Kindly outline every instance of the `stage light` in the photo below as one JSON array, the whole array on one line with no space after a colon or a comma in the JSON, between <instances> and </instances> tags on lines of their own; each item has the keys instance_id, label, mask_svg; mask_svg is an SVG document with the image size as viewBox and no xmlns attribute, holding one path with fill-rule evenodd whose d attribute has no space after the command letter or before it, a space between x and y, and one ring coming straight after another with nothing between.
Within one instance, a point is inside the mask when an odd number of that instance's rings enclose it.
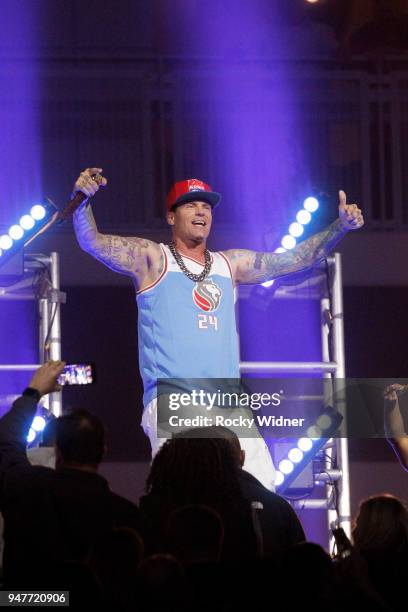
<instances>
[{"instance_id":1,"label":"stage light","mask_svg":"<svg viewBox=\"0 0 408 612\"><path fill-rule=\"evenodd\" d=\"M8 261L15 253L28 245L36 236L44 231L54 222L58 215L58 210L51 200L45 199L43 204L37 203L31 207L31 214L25 214L21 216L19 223L11 226L8 235L4 235L0 237L0 267Z\"/></svg>"},{"instance_id":2,"label":"stage light","mask_svg":"<svg viewBox=\"0 0 408 612\"><path fill-rule=\"evenodd\" d=\"M299 448L295 447L289 451L288 455L288 459L294 463L295 464L300 462L303 458L304 454Z\"/></svg>"},{"instance_id":3,"label":"stage light","mask_svg":"<svg viewBox=\"0 0 408 612\"><path fill-rule=\"evenodd\" d=\"M304 230L303 226L297 222L293 222L289 227L289 234L296 238L301 236L303 234Z\"/></svg>"},{"instance_id":4,"label":"stage light","mask_svg":"<svg viewBox=\"0 0 408 612\"><path fill-rule=\"evenodd\" d=\"M279 466L279 471L286 475L290 474L293 470L294 466L293 462L288 459L284 459L280 461Z\"/></svg>"},{"instance_id":5,"label":"stage light","mask_svg":"<svg viewBox=\"0 0 408 612\"><path fill-rule=\"evenodd\" d=\"M10 249L12 247L13 243L13 241L9 235L5 235L0 236L0 248L5 251Z\"/></svg>"},{"instance_id":6,"label":"stage light","mask_svg":"<svg viewBox=\"0 0 408 612\"><path fill-rule=\"evenodd\" d=\"M318 208L319 204L318 200L314 197L309 197L304 200L304 201L303 205L305 210L311 213L315 212Z\"/></svg>"},{"instance_id":7,"label":"stage light","mask_svg":"<svg viewBox=\"0 0 408 612\"><path fill-rule=\"evenodd\" d=\"M330 416L326 414L323 414L317 419L316 424L321 430L324 430L329 428L332 422L332 420Z\"/></svg>"},{"instance_id":8,"label":"stage light","mask_svg":"<svg viewBox=\"0 0 408 612\"><path fill-rule=\"evenodd\" d=\"M9 236L14 240L20 240L24 234L24 231L20 225L14 225L10 227L9 232Z\"/></svg>"},{"instance_id":9,"label":"stage light","mask_svg":"<svg viewBox=\"0 0 408 612\"><path fill-rule=\"evenodd\" d=\"M38 415L34 417L31 427L35 432L39 432L43 430L46 424L46 421L44 417Z\"/></svg>"},{"instance_id":10,"label":"stage light","mask_svg":"<svg viewBox=\"0 0 408 612\"><path fill-rule=\"evenodd\" d=\"M310 222L312 218L312 213L318 209L319 204L316 198L312 197L309 197L304 200L304 208L296 213L296 222L291 223L288 229L288 233L281 239L281 246L275 249L274 253L284 253L296 247L297 241L296 239L300 237L304 232L304 226ZM263 287L267 288L273 285L274 281L270 280L262 283Z\"/></svg>"},{"instance_id":11,"label":"stage light","mask_svg":"<svg viewBox=\"0 0 408 612\"><path fill-rule=\"evenodd\" d=\"M325 411L315 420L322 423L327 427L322 438L322 431L316 424L308 428L306 437L299 438L297 445L292 447L287 454L287 458L281 460L279 463L280 476L278 481L274 480L277 493L282 494L296 479L306 466L324 446L337 430L342 421L342 416L331 407L327 407Z\"/></svg>"},{"instance_id":12,"label":"stage light","mask_svg":"<svg viewBox=\"0 0 408 612\"><path fill-rule=\"evenodd\" d=\"M320 438L322 434L322 432L320 428L316 425L312 425L314 426L309 427L306 432L307 436L313 440L316 440Z\"/></svg>"},{"instance_id":13,"label":"stage light","mask_svg":"<svg viewBox=\"0 0 408 612\"><path fill-rule=\"evenodd\" d=\"M311 220L312 216L310 212L304 209L297 212L296 219L299 224L304 225L308 224Z\"/></svg>"},{"instance_id":14,"label":"stage light","mask_svg":"<svg viewBox=\"0 0 408 612\"><path fill-rule=\"evenodd\" d=\"M27 443L30 444L33 442L36 437L36 431L32 428L30 428L29 432L26 439Z\"/></svg>"},{"instance_id":15,"label":"stage light","mask_svg":"<svg viewBox=\"0 0 408 612\"><path fill-rule=\"evenodd\" d=\"M282 238L281 243L283 247L287 250L289 250L293 249L296 245L296 239L292 236L288 234Z\"/></svg>"},{"instance_id":16,"label":"stage light","mask_svg":"<svg viewBox=\"0 0 408 612\"><path fill-rule=\"evenodd\" d=\"M34 227L35 223L35 221L31 215L27 214L23 216L22 216L20 220L20 226L25 230L30 230Z\"/></svg>"},{"instance_id":17,"label":"stage light","mask_svg":"<svg viewBox=\"0 0 408 612\"><path fill-rule=\"evenodd\" d=\"M303 437L305 438L300 438L298 441L298 447L301 451L306 452L307 452L312 449L313 444L312 440L309 438Z\"/></svg>"},{"instance_id":18,"label":"stage light","mask_svg":"<svg viewBox=\"0 0 408 612\"><path fill-rule=\"evenodd\" d=\"M278 487L283 483L284 479L284 475L278 470L277 472L276 470L274 482L275 487Z\"/></svg>"},{"instance_id":19,"label":"stage light","mask_svg":"<svg viewBox=\"0 0 408 612\"><path fill-rule=\"evenodd\" d=\"M44 206L39 204L35 204L31 209L30 214L33 218L35 220L41 220L45 217L46 213L46 210Z\"/></svg>"}]
</instances>

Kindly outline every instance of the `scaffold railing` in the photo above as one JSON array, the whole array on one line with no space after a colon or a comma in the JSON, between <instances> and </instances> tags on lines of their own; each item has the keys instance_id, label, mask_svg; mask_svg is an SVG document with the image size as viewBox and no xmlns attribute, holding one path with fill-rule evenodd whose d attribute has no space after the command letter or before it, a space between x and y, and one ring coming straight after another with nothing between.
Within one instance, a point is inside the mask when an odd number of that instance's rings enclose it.
<instances>
[{"instance_id":1,"label":"scaffold railing","mask_svg":"<svg viewBox=\"0 0 408 612\"><path fill-rule=\"evenodd\" d=\"M321 340L322 362L252 362L244 361L240 363L240 374L322 374L324 378L344 379L345 373L343 302L341 256L338 252L333 255L327 258L327 265L321 274L328 275L331 281L331 288L330 295L317 295L315 290L313 299L320 298L321 325ZM294 502L294 507L300 509L327 510L328 539L329 549L332 544L332 527L337 526L342 527L349 537L351 533L350 498L348 443L347 438L330 438L325 445L325 471L315 475L315 484L323 484L326 497L318 499L306 499ZM291 293L283 288L277 291L276 297L292 298ZM337 487L337 496L333 494L333 486ZM301 296L307 298L307 292ZM294 298L299 298L299 294L295 294Z\"/></svg>"},{"instance_id":2,"label":"scaffold railing","mask_svg":"<svg viewBox=\"0 0 408 612\"><path fill-rule=\"evenodd\" d=\"M38 350L38 364L0 364L0 371L12 372L23 371L34 371L43 363L48 360L61 360L61 335L60 304L65 302L65 293L60 292L59 254L51 251L50 255L36 254L24 254L24 276L18 281L8 286L0 287L0 300L18 301L23 300L32 300L38 302L39 345ZM62 402L60 393L53 393L44 397L44 405L56 416L60 416L62 412Z\"/></svg>"}]
</instances>

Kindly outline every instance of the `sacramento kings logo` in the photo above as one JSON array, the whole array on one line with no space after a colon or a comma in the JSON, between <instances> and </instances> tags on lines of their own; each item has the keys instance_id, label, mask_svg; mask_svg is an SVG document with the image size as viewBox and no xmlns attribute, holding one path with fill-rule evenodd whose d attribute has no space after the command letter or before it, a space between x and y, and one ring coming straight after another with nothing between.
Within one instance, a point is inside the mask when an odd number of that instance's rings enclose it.
<instances>
[{"instance_id":1,"label":"sacramento kings logo","mask_svg":"<svg viewBox=\"0 0 408 612\"><path fill-rule=\"evenodd\" d=\"M221 289L213 282L211 278L205 280L196 284L192 292L194 303L202 310L206 312L211 312L216 310L220 303L222 295Z\"/></svg>"}]
</instances>

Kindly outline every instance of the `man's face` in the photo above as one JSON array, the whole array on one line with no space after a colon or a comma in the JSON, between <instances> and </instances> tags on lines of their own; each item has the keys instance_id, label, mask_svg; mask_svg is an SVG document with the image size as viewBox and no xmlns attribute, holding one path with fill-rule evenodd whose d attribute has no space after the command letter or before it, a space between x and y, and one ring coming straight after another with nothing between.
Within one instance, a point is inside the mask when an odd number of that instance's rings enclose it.
<instances>
[{"instance_id":1,"label":"man's face","mask_svg":"<svg viewBox=\"0 0 408 612\"><path fill-rule=\"evenodd\" d=\"M173 236L183 239L192 240L196 242L205 242L210 232L212 221L212 208L210 204L202 201L194 200L180 205L173 211L168 213L167 217L168 223L172 226L173 232Z\"/></svg>"}]
</instances>

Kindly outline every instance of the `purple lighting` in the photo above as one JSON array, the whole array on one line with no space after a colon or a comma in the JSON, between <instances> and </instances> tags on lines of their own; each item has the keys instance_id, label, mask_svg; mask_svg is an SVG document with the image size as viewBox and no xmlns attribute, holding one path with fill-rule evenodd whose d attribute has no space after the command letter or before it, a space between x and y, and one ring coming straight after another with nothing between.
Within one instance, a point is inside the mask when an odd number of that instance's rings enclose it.
<instances>
[{"instance_id":1,"label":"purple lighting","mask_svg":"<svg viewBox=\"0 0 408 612\"><path fill-rule=\"evenodd\" d=\"M163 3L162 25L166 29L167 43L178 41L174 48L177 54L183 54L196 66L197 76L179 90L181 114L185 139L182 144L187 152L193 146L202 152L204 165L209 146L206 134L211 138L210 150L215 151L209 182L223 194L223 206L216 211L217 221L222 222L234 213L237 226L242 228L241 246L260 250L265 229L274 228L286 222L288 204L305 184L303 151L299 144L298 113L296 93L297 83L293 81L282 63L275 60L285 56L293 42L286 39L279 5L265 0L254 0L250 2L221 2L203 3L199 15L187 2ZM200 175L200 164L191 163L187 155L183 161L186 175ZM204 109L209 122L204 124L200 109ZM177 33L182 33L182 39L178 40Z\"/></svg>"},{"instance_id":2,"label":"purple lighting","mask_svg":"<svg viewBox=\"0 0 408 612\"><path fill-rule=\"evenodd\" d=\"M39 201L43 198L41 179L42 143L38 47L44 10L39 8L40 3L29 0L3 0L1 4L0 79L1 98L0 115L1 146L0 151L0 190L4 199L0 208L0 233L2 245L0 249L0 260L4 263L16 246L20 248L22 238L18 238L24 228L10 228L21 216L28 203ZM17 364L36 363L38 358L37 317L37 304L33 301L19 302L11 300L0 300L0 327L1 331L0 354L0 364ZM4 399L20 392L28 382L27 373L15 372L1 372L0 377L0 402L1 410L6 408Z\"/></svg>"},{"instance_id":3,"label":"purple lighting","mask_svg":"<svg viewBox=\"0 0 408 612\"><path fill-rule=\"evenodd\" d=\"M0 189L2 194L7 194L7 206L0 206L0 227L8 226L13 218L16 218L24 202L35 200L42 197L41 180L41 119L38 102L39 86L37 57L35 59L40 15L36 2L16 2L5 0L1 5L2 35L0 45L0 86L2 94L2 102L0 108L0 127L2 138L2 144L0 154Z\"/></svg>"}]
</instances>

